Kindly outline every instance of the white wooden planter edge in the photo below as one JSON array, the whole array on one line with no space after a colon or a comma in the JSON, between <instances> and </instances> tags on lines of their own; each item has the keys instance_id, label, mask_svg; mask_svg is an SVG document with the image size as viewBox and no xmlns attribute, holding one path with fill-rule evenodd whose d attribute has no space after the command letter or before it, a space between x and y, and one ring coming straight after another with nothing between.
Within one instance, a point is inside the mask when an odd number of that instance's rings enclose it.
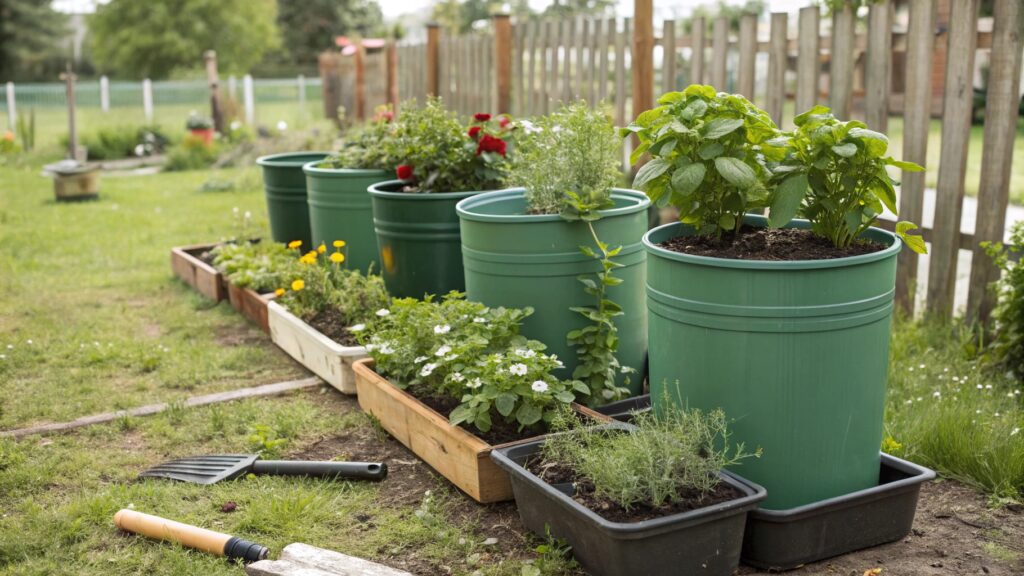
<instances>
[{"instance_id":1,"label":"white wooden planter edge","mask_svg":"<svg viewBox=\"0 0 1024 576\"><path fill-rule=\"evenodd\" d=\"M273 342L293 358L334 387L346 394L352 395L356 394L355 378L352 369L352 362L369 356L363 346L344 346L330 339L288 311L278 303L271 301L268 305L268 316L270 332Z\"/></svg>"}]
</instances>

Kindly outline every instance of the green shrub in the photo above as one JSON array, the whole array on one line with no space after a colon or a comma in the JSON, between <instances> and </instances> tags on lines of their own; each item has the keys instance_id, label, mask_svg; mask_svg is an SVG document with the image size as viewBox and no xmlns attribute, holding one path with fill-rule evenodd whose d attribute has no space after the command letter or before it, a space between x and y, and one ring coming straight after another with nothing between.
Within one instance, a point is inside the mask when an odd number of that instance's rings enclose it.
<instances>
[{"instance_id":1,"label":"green shrub","mask_svg":"<svg viewBox=\"0 0 1024 576\"><path fill-rule=\"evenodd\" d=\"M554 427L565 432L549 436L543 446L542 458L545 462L561 464L574 470L579 477L588 479L594 484L595 496L608 499L628 510L638 506L658 507L678 502L687 496L687 492L695 490L702 495L710 494L720 482L717 472L756 454L747 453L743 444L730 445L727 418L721 410L705 412L667 408L659 417L652 412L637 414L632 422L637 428L631 432L614 429L581 426L575 417L558 418Z\"/></svg>"},{"instance_id":2,"label":"green shrub","mask_svg":"<svg viewBox=\"0 0 1024 576\"><path fill-rule=\"evenodd\" d=\"M161 154L169 143L169 139L158 126L125 126L105 127L82 135L80 143L87 148L88 158L92 160L112 160L124 158Z\"/></svg>"},{"instance_id":3,"label":"green shrub","mask_svg":"<svg viewBox=\"0 0 1024 576\"><path fill-rule=\"evenodd\" d=\"M989 347L990 357L995 364L1013 373L1018 380L1024 381L1024 269L1019 260L1014 263L1010 256L1015 256L1019 259L1024 252L1024 221L1014 223L1011 234L1011 245L1005 246L1001 243L982 243L987 252L1003 275L995 286L999 302L993 312L994 330L994 339Z\"/></svg>"},{"instance_id":4,"label":"green shrub","mask_svg":"<svg viewBox=\"0 0 1024 576\"><path fill-rule=\"evenodd\" d=\"M239 287L252 289L260 293L272 292L290 282L296 274L296 269L299 265L293 251L282 244L270 241L256 242L240 241L220 245L213 249L214 266L228 277L231 283Z\"/></svg>"},{"instance_id":5,"label":"green shrub","mask_svg":"<svg viewBox=\"0 0 1024 576\"><path fill-rule=\"evenodd\" d=\"M181 171L207 169L218 159L218 148L216 144L208 144L200 137L187 134L181 142L168 150L165 171Z\"/></svg>"},{"instance_id":6,"label":"green shrub","mask_svg":"<svg viewBox=\"0 0 1024 576\"><path fill-rule=\"evenodd\" d=\"M384 145L394 131L393 114L388 107L379 111L373 120L365 124L348 129L343 139L340 149L316 165L321 168L340 169L376 169L391 170L395 168L398 162L390 156L388 146Z\"/></svg>"}]
</instances>

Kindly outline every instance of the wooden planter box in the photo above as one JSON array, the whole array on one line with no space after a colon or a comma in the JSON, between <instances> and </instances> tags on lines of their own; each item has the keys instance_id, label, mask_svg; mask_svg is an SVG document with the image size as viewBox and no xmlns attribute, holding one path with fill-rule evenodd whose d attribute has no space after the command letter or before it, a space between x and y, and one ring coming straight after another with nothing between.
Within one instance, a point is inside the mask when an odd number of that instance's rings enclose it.
<instances>
[{"instance_id":1,"label":"wooden planter box","mask_svg":"<svg viewBox=\"0 0 1024 576\"><path fill-rule=\"evenodd\" d=\"M494 448L534 441L537 437L497 446L492 446L463 428L450 424L448 418L433 410L374 371L372 358L353 363L360 407L377 418L383 428L443 476L479 503L491 503L514 499L508 474L496 465L489 455ZM611 419L575 403L573 409L597 421L610 421Z\"/></svg>"},{"instance_id":2,"label":"wooden planter box","mask_svg":"<svg viewBox=\"0 0 1024 576\"><path fill-rule=\"evenodd\" d=\"M268 302L274 298L274 294L270 293L262 295L252 289L239 287L227 282L228 299L234 309L259 327L266 333L270 334L268 311Z\"/></svg>"},{"instance_id":3,"label":"wooden planter box","mask_svg":"<svg viewBox=\"0 0 1024 576\"><path fill-rule=\"evenodd\" d=\"M202 261L199 257L202 253L213 248L217 244L204 244L172 248L171 255L171 264L174 274L191 286L197 291L208 298L219 302L227 297L227 292L222 274L210 265Z\"/></svg>"},{"instance_id":4,"label":"wooden planter box","mask_svg":"<svg viewBox=\"0 0 1024 576\"><path fill-rule=\"evenodd\" d=\"M363 346L344 346L332 340L289 312L276 302L270 301L267 305L268 323L272 340L275 344L308 369L345 394L356 394L356 386L352 366L354 361L368 357Z\"/></svg>"}]
</instances>

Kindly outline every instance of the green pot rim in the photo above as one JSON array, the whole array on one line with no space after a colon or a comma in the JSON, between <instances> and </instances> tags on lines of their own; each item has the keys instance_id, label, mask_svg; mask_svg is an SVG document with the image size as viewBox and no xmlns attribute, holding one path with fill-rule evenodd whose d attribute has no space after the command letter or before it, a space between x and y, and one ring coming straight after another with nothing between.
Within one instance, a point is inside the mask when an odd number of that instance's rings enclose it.
<instances>
[{"instance_id":1,"label":"green pot rim","mask_svg":"<svg viewBox=\"0 0 1024 576\"><path fill-rule=\"evenodd\" d=\"M480 191L446 192L434 193L419 193L401 192L383 189L399 186L406 182L402 180L390 180L373 184L368 187L368 192L373 196L386 199L395 200L423 201L438 200L461 199L484 193L488 193L492 190Z\"/></svg>"},{"instance_id":2,"label":"green pot rim","mask_svg":"<svg viewBox=\"0 0 1024 576\"><path fill-rule=\"evenodd\" d=\"M320 151L308 151L304 152L295 152L267 155L257 158L256 163L260 166L279 168L297 168L305 165L309 160L296 161L291 159L298 158L304 158L309 156L320 155L324 158L330 155L330 152Z\"/></svg>"},{"instance_id":3,"label":"green pot rim","mask_svg":"<svg viewBox=\"0 0 1024 576\"><path fill-rule=\"evenodd\" d=\"M643 237L642 241L649 254L687 264L723 268L755 269L766 270L803 270L833 268L859 265L895 257L902 249L902 241L897 235L877 227L870 227L863 235L881 242L889 241L889 246L883 250L867 254L831 259L808 260L772 261L731 259L692 255L668 250L657 245L651 240L652 236L663 234L666 229L688 225L679 222L673 222L650 229ZM754 225L763 225L768 222L765 216L754 214L748 214L743 217L746 223ZM795 219L784 227L810 229L809 220Z\"/></svg>"},{"instance_id":4,"label":"green pot rim","mask_svg":"<svg viewBox=\"0 0 1024 576\"><path fill-rule=\"evenodd\" d=\"M387 176L390 172L389 170L379 169L366 169L344 168L339 169L331 168L319 168L314 165L323 160L317 160L304 164L302 167L304 173L308 175L313 175L326 178L349 178L364 177Z\"/></svg>"},{"instance_id":5,"label":"green pot rim","mask_svg":"<svg viewBox=\"0 0 1024 576\"><path fill-rule=\"evenodd\" d=\"M482 193L461 201L456 206L456 210L460 218L467 220L483 222L493 222L516 223L565 221L560 214L484 214L472 211L477 207L504 201L525 195L525 188L518 187L508 189ZM612 197L634 202L635 204L599 211L602 217L611 217L636 213L647 210L651 204L645 193L634 190L619 188L612 188Z\"/></svg>"}]
</instances>

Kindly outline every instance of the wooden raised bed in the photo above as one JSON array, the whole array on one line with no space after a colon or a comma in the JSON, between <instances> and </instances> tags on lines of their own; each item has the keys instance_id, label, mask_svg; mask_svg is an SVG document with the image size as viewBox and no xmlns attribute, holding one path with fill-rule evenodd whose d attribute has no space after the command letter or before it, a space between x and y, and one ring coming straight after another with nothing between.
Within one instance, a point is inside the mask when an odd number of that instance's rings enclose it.
<instances>
[{"instance_id":1,"label":"wooden raised bed","mask_svg":"<svg viewBox=\"0 0 1024 576\"><path fill-rule=\"evenodd\" d=\"M352 367L354 361L368 357L363 346L343 346L324 335L273 301L267 303L268 322L272 341L289 355L308 369L345 394L356 394L355 378Z\"/></svg>"},{"instance_id":2,"label":"wooden raised bed","mask_svg":"<svg viewBox=\"0 0 1024 576\"><path fill-rule=\"evenodd\" d=\"M227 282L228 299L234 309L259 327L266 333L270 334L268 310L268 302L274 298L274 294L270 293L262 295L252 289L239 287Z\"/></svg>"},{"instance_id":3,"label":"wooden raised bed","mask_svg":"<svg viewBox=\"0 0 1024 576\"><path fill-rule=\"evenodd\" d=\"M222 274L213 267L200 259L200 255L216 246L216 244L204 244L172 248L171 253L171 264L174 274L201 294L208 298L218 302L227 298L227 292Z\"/></svg>"},{"instance_id":4,"label":"wooden raised bed","mask_svg":"<svg viewBox=\"0 0 1024 576\"><path fill-rule=\"evenodd\" d=\"M491 503L514 499L508 475L491 460L490 453L496 447L512 445L538 439L534 437L494 447L461 427L450 424L448 418L433 410L411 395L395 386L373 370L373 359L366 358L353 363L360 407L374 416L385 430L460 489L479 503ZM597 413L581 405L573 404L575 410L597 421L611 421L609 417Z\"/></svg>"}]
</instances>

